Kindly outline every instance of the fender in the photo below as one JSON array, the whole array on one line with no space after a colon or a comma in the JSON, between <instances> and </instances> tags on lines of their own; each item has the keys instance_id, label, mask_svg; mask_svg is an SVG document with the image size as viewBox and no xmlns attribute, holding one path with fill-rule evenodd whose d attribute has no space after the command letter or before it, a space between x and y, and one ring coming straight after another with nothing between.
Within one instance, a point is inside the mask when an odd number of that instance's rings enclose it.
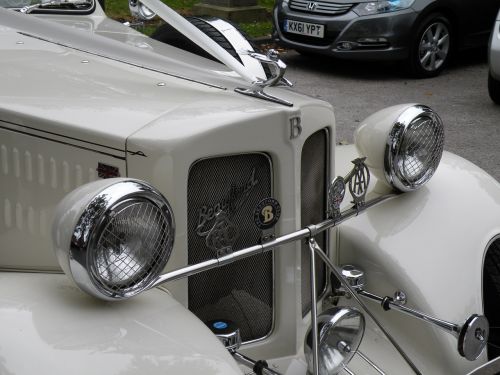
<instances>
[{"instance_id":1,"label":"fender","mask_svg":"<svg viewBox=\"0 0 500 375\"><path fill-rule=\"evenodd\" d=\"M81 292L65 275L59 274L0 272L0 352L0 373L21 375L26 374L131 374L210 374L233 375L241 373L231 356L204 324L176 301L166 291L157 288L123 303L109 303L100 301Z\"/></svg>"},{"instance_id":2,"label":"fender","mask_svg":"<svg viewBox=\"0 0 500 375\"><path fill-rule=\"evenodd\" d=\"M407 306L444 320L461 324L473 313L482 314L482 274L484 255L490 241L500 233L500 184L482 170L459 156L445 152L438 170L429 183L416 192L402 194L368 210L339 227L338 252L340 264L354 264L366 272L366 290L381 295L392 296L396 290L404 290L408 299ZM457 353L457 339L430 325L394 311L385 312L377 303L367 302L384 325L397 340L424 374L463 373L467 369L471 370L487 360L485 352L477 361L468 362ZM336 161L345 164L341 159L357 157L354 147L345 146Z\"/></svg>"}]
</instances>

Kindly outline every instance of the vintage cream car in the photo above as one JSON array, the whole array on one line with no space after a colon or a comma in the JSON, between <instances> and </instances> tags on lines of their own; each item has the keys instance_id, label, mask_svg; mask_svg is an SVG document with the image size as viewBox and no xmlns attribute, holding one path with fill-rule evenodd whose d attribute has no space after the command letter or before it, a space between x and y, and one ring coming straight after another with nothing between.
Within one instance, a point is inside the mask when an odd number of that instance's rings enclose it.
<instances>
[{"instance_id":1,"label":"vintage cream car","mask_svg":"<svg viewBox=\"0 0 500 375\"><path fill-rule=\"evenodd\" d=\"M275 52L255 53L236 30L223 21L200 19L229 41L237 57L157 0L132 1L131 10L141 19L159 16L215 58L210 59L146 37L133 29L109 19L95 0L55 0L39 3L16 0L1 0L0 30L0 374L288 374L483 374L498 372L500 302L500 183L466 160L443 151L444 135L442 120L432 109L420 104L400 104L373 114L357 129L355 146L335 145L335 118L330 104L295 93L283 75L286 67Z\"/></svg>"}]
</instances>

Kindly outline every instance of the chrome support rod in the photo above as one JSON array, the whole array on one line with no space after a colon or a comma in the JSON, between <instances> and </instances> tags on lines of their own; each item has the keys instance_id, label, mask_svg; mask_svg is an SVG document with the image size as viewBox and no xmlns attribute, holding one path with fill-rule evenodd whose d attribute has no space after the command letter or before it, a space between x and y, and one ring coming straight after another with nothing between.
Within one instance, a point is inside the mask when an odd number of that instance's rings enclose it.
<instances>
[{"instance_id":1,"label":"chrome support rod","mask_svg":"<svg viewBox=\"0 0 500 375\"><path fill-rule=\"evenodd\" d=\"M418 319L432 324L442 329L448 333L451 333L454 337L458 338L461 330L461 326L457 324L442 320L431 316L421 312L396 303L391 299L387 297L382 297L366 291L362 289L356 293L368 299L379 302L385 310L393 309L404 313L408 315Z\"/></svg>"},{"instance_id":2,"label":"chrome support rod","mask_svg":"<svg viewBox=\"0 0 500 375\"><path fill-rule=\"evenodd\" d=\"M379 321L357 294L355 290L349 285L342 275L341 271L338 268L324 253L318 245L315 247L315 251L335 276L341 283L345 290L349 292L353 298L361 307L364 311L375 323L378 327L384 334L411 368L416 375L423 375L421 373L413 362L404 351L401 347Z\"/></svg>"},{"instance_id":3,"label":"chrome support rod","mask_svg":"<svg viewBox=\"0 0 500 375\"><path fill-rule=\"evenodd\" d=\"M175 270L162 275L155 280L150 286L150 289L164 283L197 274L201 272L217 268L235 261L276 249L281 246L296 241L308 239L313 242L312 252L317 253L322 260L358 303L386 336L403 358L417 375L422 375L421 373L394 339L371 312L348 283L344 279L338 269L328 257L321 249L313 237L320 233L332 228L351 218L356 216L368 208L380 203L397 195L398 194L389 194L371 200L366 202L362 205L350 208L344 211L337 217L333 219L328 219L322 222L297 231L279 237L266 243L246 248L218 258L209 260Z\"/></svg>"},{"instance_id":4,"label":"chrome support rod","mask_svg":"<svg viewBox=\"0 0 500 375\"><path fill-rule=\"evenodd\" d=\"M332 228L359 214L368 208L373 206L397 195L398 194L389 194L366 202L360 207L353 207L348 209L343 212L336 219L328 219L315 225L278 237L271 241L239 250L227 255L171 271L160 276L149 286L152 288L164 283L190 276L222 266L254 255L263 253L292 242L303 240Z\"/></svg>"},{"instance_id":5,"label":"chrome support rod","mask_svg":"<svg viewBox=\"0 0 500 375\"><path fill-rule=\"evenodd\" d=\"M311 237L308 242L310 251L310 282L311 304L311 328L313 340L312 344L313 356L313 375L319 375L319 339L318 335L317 314L317 305L316 282L315 252L316 250L322 251L321 250L315 239Z\"/></svg>"}]
</instances>

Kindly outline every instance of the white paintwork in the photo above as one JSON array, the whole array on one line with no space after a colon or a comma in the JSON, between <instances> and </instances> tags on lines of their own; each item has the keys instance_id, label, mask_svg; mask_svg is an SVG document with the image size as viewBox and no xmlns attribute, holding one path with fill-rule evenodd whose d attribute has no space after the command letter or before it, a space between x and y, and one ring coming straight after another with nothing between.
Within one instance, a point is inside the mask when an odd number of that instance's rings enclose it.
<instances>
[{"instance_id":1,"label":"white paintwork","mask_svg":"<svg viewBox=\"0 0 500 375\"><path fill-rule=\"evenodd\" d=\"M445 320L461 324L473 313L482 314L482 265L484 253L491 239L500 233L500 202L499 183L469 162L455 155L445 152L441 164L430 182L418 191L404 194L371 209L339 227L340 264L354 264L365 270L367 277L366 289L377 294L391 296L400 288L408 294L408 306ZM369 302L376 314L425 374L466 373L486 361L485 354L476 361L470 362L459 356L455 339L436 328L406 316L393 312L385 313L376 303ZM343 147L344 159L356 157L356 150L352 147ZM477 190L474 196L469 193Z\"/></svg>"},{"instance_id":2,"label":"white paintwork","mask_svg":"<svg viewBox=\"0 0 500 375\"><path fill-rule=\"evenodd\" d=\"M279 235L300 229L300 168L302 147L308 136L325 127L331 132L331 176L347 174L357 153L353 146L335 148L334 113L328 104L279 88L267 88L268 92L295 103L291 108L234 93L233 88L248 83L229 68L151 40L105 18L100 11L88 16L25 16L0 9L0 174L0 267L43 270L58 267L49 242L37 234L37 225L49 223L55 205L69 191L93 178L98 161L114 164L125 175L149 181L168 198L174 211L177 225L174 251L167 270L187 265L187 179L190 166L201 158L247 152L265 152L272 160L274 175L274 195L282 205L282 215L275 232ZM126 302L114 304L98 302L76 290L63 275L0 273L0 314L5 314L0 344L0 372L35 373L26 362L26 353L40 353L43 367L36 367L37 374L59 373L58 364L82 364L82 373L157 373L187 374L238 373L234 362L202 324L168 295L156 289ZM391 295L396 287L407 291L410 305L441 318L462 323L469 314L481 312L481 273L483 253L489 240L500 231L500 187L490 176L458 157L447 154L435 177L419 192L404 194L372 209L331 232L332 257L363 266L367 273L368 287L375 292ZM286 245L275 253L275 326L270 338L244 347L243 352L257 359L269 359L281 372L301 373L303 338L311 317L302 318L300 243ZM484 362L484 356L475 362L466 362L457 355L455 339L424 324L392 313L380 313L376 304L372 308L425 374L463 373ZM389 374L411 373L401 358L370 320L361 350ZM357 135L372 165L379 168L388 129L406 106L389 108L368 120L378 130L371 140ZM187 280L179 280L167 286L177 301L187 306ZM303 129L299 137L290 139L290 119L300 117ZM386 193L388 188L373 178L370 196ZM351 366L364 373L361 361L355 360ZM39 35L43 40L23 35L17 31Z\"/></svg>"},{"instance_id":3,"label":"white paintwork","mask_svg":"<svg viewBox=\"0 0 500 375\"><path fill-rule=\"evenodd\" d=\"M206 327L193 315L167 293L158 289L150 291L134 299L120 303L106 303L87 296L74 286L64 274L16 273L1 272L0 277L0 373L20 375L47 374L72 374L77 375L100 374L116 375L130 374L229 375L242 374L228 353Z\"/></svg>"},{"instance_id":4,"label":"white paintwork","mask_svg":"<svg viewBox=\"0 0 500 375\"><path fill-rule=\"evenodd\" d=\"M38 126L39 130L31 129L0 121L0 178L2 182L0 186L0 242L9 246L0 246L0 267L7 268L34 269L60 269L52 249L51 230L54 207L63 197L78 186L98 179L97 168L99 162L117 167L122 175L126 175L125 155L124 151L114 150L65 136L58 136L40 131L43 127L41 120L25 118L21 122L33 121L32 126ZM24 134L14 132L20 129ZM0 117L5 113L1 112Z\"/></svg>"},{"instance_id":5,"label":"white paintwork","mask_svg":"<svg viewBox=\"0 0 500 375\"><path fill-rule=\"evenodd\" d=\"M366 163L370 170L379 180L385 182L384 171L384 161L385 149L390 131L398 118L403 112L414 104L403 104L385 108L373 114L364 120L361 123L354 133L355 143L360 155L367 156Z\"/></svg>"},{"instance_id":6,"label":"white paintwork","mask_svg":"<svg viewBox=\"0 0 500 375\"><path fill-rule=\"evenodd\" d=\"M500 81L500 10L497 15L496 20L492 32L490 41L489 58L489 67L491 74L495 79Z\"/></svg>"}]
</instances>

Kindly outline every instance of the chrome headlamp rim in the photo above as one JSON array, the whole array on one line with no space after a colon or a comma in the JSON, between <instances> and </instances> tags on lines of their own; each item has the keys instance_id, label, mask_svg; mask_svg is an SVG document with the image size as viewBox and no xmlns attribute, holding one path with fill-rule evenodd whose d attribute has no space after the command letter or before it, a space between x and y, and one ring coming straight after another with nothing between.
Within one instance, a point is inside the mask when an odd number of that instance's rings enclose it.
<instances>
[{"instance_id":1,"label":"chrome headlamp rim","mask_svg":"<svg viewBox=\"0 0 500 375\"><path fill-rule=\"evenodd\" d=\"M384 155L384 174L388 183L399 191L406 192L417 190L430 180L436 170L442 156L444 140L444 132L443 123L440 117L434 110L427 106L419 104L415 104L402 112L397 119L388 135ZM438 147L436 151L439 155L435 166L428 167L423 176L416 181L410 181L401 169L402 160L404 155L401 154L401 149L406 140L405 137L413 124L418 120L426 118L433 122L442 137L438 141Z\"/></svg>"},{"instance_id":2,"label":"chrome headlamp rim","mask_svg":"<svg viewBox=\"0 0 500 375\"><path fill-rule=\"evenodd\" d=\"M175 224L173 212L168 202L159 191L144 181L132 180L122 180L107 187L94 196L84 209L78 220L71 238L69 253L69 265L70 275L78 286L89 294L104 300L117 300L126 299L138 294L150 287L161 273L171 255L175 233ZM91 249L95 248L102 232L114 214L114 209L128 202L136 202L139 201L147 201L159 209L170 230L165 247L166 251L161 264L157 268L157 273L149 274L133 288L118 290L109 287L97 275L91 259L93 255Z\"/></svg>"},{"instance_id":3,"label":"chrome headlamp rim","mask_svg":"<svg viewBox=\"0 0 500 375\"><path fill-rule=\"evenodd\" d=\"M343 358L342 362L337 365L338 369L346 365L351 361L359 346L363 338L365 329L365 319L363 313L356 308L343 306L345 307L334 307L326 310L319 314L317 320L319 332L318 333L318 346L320 354L320 360L326 349L331 348L328 341L331 336L343 336L331 331L338 329L343 330L339 328L343 320L348 320L354 318L359 318L359 324L357 333L351 336L351 340L346 341L342 340L336 343L335 348L338 352L342 351ZM310 326L305 336L304 351L309 372L312 372L312 327ZM331 374L320 362L319 367L320 375Z\"/></svg>"}]
</instances>

